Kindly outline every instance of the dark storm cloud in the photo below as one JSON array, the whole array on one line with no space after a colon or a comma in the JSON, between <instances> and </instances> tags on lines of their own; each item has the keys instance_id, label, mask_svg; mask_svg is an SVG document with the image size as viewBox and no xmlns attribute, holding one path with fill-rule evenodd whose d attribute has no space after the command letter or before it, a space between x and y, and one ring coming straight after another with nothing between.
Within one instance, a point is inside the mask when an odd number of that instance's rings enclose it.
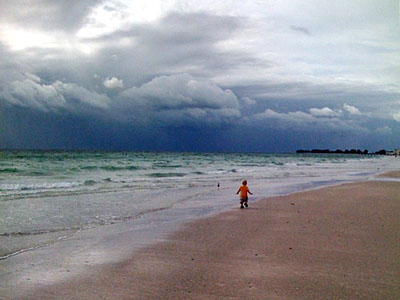
<instances>
[{"instance_id":1,"label":"dark storm cloud","mask_svg":"<svg viewBox=\"0 0 400 300\"><path fill-rule=\"evenodd\" d=\"M396 35L371 8L376 6L371 0L359 10L353 2L347 15L342 14L346 1L309 1L306 10L302 4L282 1L276 2L277 10L290 7L283 19L259 5L260 12L248 11L237 2L216 1L216 12L205 9L207 5L199 1L200 10L166 10L149 21L142 21L140 14L130 15L129 2L111 1L18 1L3 1L0 11L0 32L10 35L0 38L0 102L2 118L1 123L0 146L34 147L38 145L61 147L204 150L228 150L281 151L321 144L344 145L353 142L358 145L384 142L393 146L400 131L400 110L398 85L392 82L398 72ZM14 28L19 35L21 29L38 36L15 36ZM364 10L369 19L362 18ZM228 11L233 7L241 10Z\"/></svg>"},{"instance_id":2,"label":"dark storm cloud","mask_svg":"<svg viewBox=\"0 0 400 300\"><path fill-rule=\"evenodd\" d=\"M157 77L139 87L133 87L111 97L106 94L92 91L73 83L68 83L58 80L51 83L43 83L39 77L32 74L26 73L21 75L21 79L0 83L0 100L9 106L25 108L29 111L35 110L46 114L50 113L61 114L67 112L72 115L78 116L99 117L105 119L139 125L172 127L187 126L218 126L230 123L240 115L238 98L229 90L224 90L215 84L207 80L198 80L187 74L183 74Z\"/></svg>"}]
</instances>

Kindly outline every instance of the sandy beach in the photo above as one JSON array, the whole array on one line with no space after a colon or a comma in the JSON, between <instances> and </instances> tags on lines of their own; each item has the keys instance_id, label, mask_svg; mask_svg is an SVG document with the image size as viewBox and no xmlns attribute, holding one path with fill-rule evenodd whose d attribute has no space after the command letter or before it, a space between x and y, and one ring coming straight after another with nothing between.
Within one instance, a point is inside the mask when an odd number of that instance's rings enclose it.
<instances>
[{"instance_id":1,"label":"sandy beach","mask_svg":"<svg viewBox=\"0 0 400 300\"><path fill-rule=\"evenodd\" d=\"M252 202L248 209L236 209L184 225L179 231L171 235L167 240L142 249L129 260L114 264L88 268L86 275L39 290L23 299L400 299L400 181L371 181L330 187Z\"/></svg>"}]
</instances>

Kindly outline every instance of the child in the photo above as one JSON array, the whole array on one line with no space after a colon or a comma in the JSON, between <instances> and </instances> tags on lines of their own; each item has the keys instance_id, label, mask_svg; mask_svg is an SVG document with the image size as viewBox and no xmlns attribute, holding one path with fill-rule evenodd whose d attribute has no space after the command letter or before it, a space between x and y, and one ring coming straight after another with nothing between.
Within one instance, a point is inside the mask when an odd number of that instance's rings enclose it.
<instances>
[{"instance_id":1,"label":"child","mask_svg":"<svg viewBox=\"0 0 400 300\"><path fill-rule=\"evenodd\" d=\"M253 195L250 191L248 187L247 186L247 181L245 180L242 181L242 186L240 186L236 194L239 194L240 191L240 204L241 204L240 208L248 207L247 201L248 203L248 197L247 193L250 193L248 194ZM244 207L243 205L244 203Z\"/></svg>"}]
</instances>

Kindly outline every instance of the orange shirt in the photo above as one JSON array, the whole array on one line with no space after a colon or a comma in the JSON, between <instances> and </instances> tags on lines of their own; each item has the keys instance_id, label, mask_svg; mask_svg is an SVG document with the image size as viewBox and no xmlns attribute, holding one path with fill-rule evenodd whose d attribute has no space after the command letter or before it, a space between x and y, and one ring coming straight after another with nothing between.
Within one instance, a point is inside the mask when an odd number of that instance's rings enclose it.
<instances>
[{"instance_id":1,"label":"orange shirt","mask_svg":"<svg viewBox=\"0 0 400 300\"><path fill-rule=\"evenodd\" d=\"M248 198L247 194L249 191L249 190L248 186L243 185L239 187L240 194L240 198L243 199Z\"/></svg>"}]
</instances>

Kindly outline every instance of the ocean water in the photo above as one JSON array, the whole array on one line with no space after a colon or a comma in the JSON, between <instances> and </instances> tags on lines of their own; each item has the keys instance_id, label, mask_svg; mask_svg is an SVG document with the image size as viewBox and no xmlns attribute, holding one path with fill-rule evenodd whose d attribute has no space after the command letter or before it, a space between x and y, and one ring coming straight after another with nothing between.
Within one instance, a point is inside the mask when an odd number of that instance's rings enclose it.
<instances>
[{"instance_id":1,"label":"ocean water","mask_svg":"<svg viewBox=\"0 0 400 300\"><path fill-rule=\"evenodd\" d=\"M175 220L180 218L177 208L186 208L185 213L190 212L194 218L238 207L238 199L235 193L242 180L247 178L250 189L254 194L249 203L261 198L289 193L342 182L368 179L383 171L397 170L400 165L394 157L350 155L230 153L165 153L143 152L37 151L0 151L0 259L4 260L29 250L34 250L68 238L79 232L96 228L105 228L109 225L128 222L164 211L176 211Z\"/></svg>"}]
</instances>

